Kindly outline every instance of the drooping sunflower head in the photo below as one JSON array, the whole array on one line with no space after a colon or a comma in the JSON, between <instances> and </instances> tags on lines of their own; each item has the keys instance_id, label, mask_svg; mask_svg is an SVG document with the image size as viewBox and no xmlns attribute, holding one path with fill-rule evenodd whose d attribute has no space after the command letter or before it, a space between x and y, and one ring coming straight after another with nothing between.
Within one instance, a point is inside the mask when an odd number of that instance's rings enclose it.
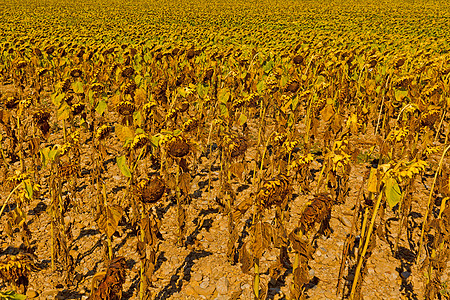
<instances>
[{"instance_id":1,"label":"drooping sunflower head","mask_svg":"<svg viewBox=\"0 0 450 300\"><path fill-rule=\"evenodd\" d=\"M97 129L95 136L96 139L101 140L105 139L111 131L112 129L112 127L105 124L101 126Z\"/></svg>"},{"instance_id":2,"label":"drooping sunflower head","mask_svg":"<svg viewBox=\"0 0 450 300\"><path fill-rule=\"evenodd\" d=\"M121 76L125 78L130 78L134 75L135 71L133 67L129 66L128 66L124 68L121 73Z\"/></svg>"},{"instance_id":3,"label":"drooping sunflower head","mask_svg":"<svg viewBox=\"0 0 450 300\"><path fill-rule=\"evenodd\" d=\"M85 104L81 103L78 103L74 104L71 108L74 116L82 113L85 108Z\"/></svg>"},{"instance_id":4,"label":"drooping sunflower head","mask_svg":"<svg viewBox=\"0 0 450 300\"><path fill-rule=\"evenodd\" d=\"M134 138L131 144L131 148L135 150L136 150L146 145L149 141L148 135L145 133L140 133L142 134L137 134Z\"/></svg>"},{"instance_id":5,"label":"drooping sunflower head","mask_svg":"<svg viewBox=\"0 0 450 300\"><path fill-rule=\"evenodd\" d=\"M175 157L183 157L189 154L190 148L189 144L186 141L182 136L176 136L178 137L173 137L168 143L168 152L170 156Z\"/></svg>"},{"instance_id":6,"label":"drooping sunflower head","mask_svg":"<svg viewBox=\"0 0 450 300\"><path fill-rule=\"evenodd\" d=\"M117 109L120 115L126 116L130 115L135 111L135 107L134 103L130 101L125 100L120 102L117 105Z\"/></svg>"},{"instance_id":7,"label":"drooping sunflower head","mask_svg":"<svg viewBox=\"0 0 450 300\"><path fill-rule=\"evenodd\" d=\"M82 76L83 73L81 69L75 68L71 70L70 74L73 78L77 78Z\"/></svg>"},{"instance_id":8,"label":"drooping sunflower head","mask_svg":"<svg viewBox=\"0 0 450 300\"><path fill-rule=\"evenodd\" d=\"M141 201L145 203L155 203L161 199L166 189L165 183L161 177L154 174L153 176L149 178L147 177L143 178L138 182L136 186L137 194Z\"/></svg>"}]
</instances>

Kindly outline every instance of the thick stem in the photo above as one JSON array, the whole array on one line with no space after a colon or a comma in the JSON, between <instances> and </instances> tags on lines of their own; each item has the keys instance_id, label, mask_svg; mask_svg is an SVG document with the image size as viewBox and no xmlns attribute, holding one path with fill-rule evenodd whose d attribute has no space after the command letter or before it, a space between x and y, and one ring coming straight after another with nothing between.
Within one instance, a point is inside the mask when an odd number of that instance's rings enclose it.
<instances>
[{"instance_id":1,"label":"thick stem","mask_svg":"<svg viewBox=\"0 0 450 300\"><path fill-rule=\"evenodd\" d=\"M257 300L259 299L259 285L260 281L259 264L259 258L257 258L254 265L255 271L254 284L253 286L255 298Z\"/></svg>"},{"instance_id":2,"label":"thick stem","mask_svg":"<svg viewBox=\"0 0 450 300\"><path fill-rule=\"evenodd\" d=\"M378 213L379 208L381 204L381 201L383 197L383 193L381 191L378 196L376 204L374 209L369 227L365 239L365 241L363 249L360 255L359 256L357 267L355 273L355 274L349 299L353 300L355 296L356 289L358 282L359 277L361 272L361 268L367 251L374 225L376 217Z\"/></svg>"},{"instance_id":3,"label":"thick stem","mask_svg":"<svg viewBox=\"0 0 450 300\"><path fill-rule=\"evenodd\" d=\"M52 219L51 224L51 265L52 271L55 271L55 247L54 230L54 222Z\"/></svg>"},{"instance_id":4,"label":"thick stem","mask_svg":"<svg viewBox=\"0 0 450 300\"><path fill-rule=\"evenodd\" d=\"M147 286L146 285L147 279L145 273L145 260L141 261L140 272L140 290L139 294L140 296L140 300L144 299ZM143 226L142 223L140 227L141 241L143 243L145 243L145 231ZM141 223L142 221L146 217L145 214L145 204L143 204L143 207L141 211Z\"/></svg>"},{"instance_id":5,"label":"thick stem","mask_svg":"<svg viewBox=\"0 0 450 300\"><path fill-rule=\"evenodd\" d=\"M180 169L179 162L177 162L176 179L175 177L176 187L176 197L178 217L178 237L177 244L182 247L184 237L183 236L183 222L180 218L181 214L185 213L181 210L183 209L181 201L181 193L179 185L179 181Z\"/></svg>"},{"instance_id":6,"label":"thick stem","mask_svg":"<svg viewBox=\"0 0 450 300\"><path fill-rule=\"evenodd\" d=\"M108 250L109 261L110 259L111 261L113 256L112 245L112 241L111 236L107 236ZM102 183L102 192L104 203L104 208L108 207L107 206L106 188L106 187L105 183Z\"/></svg>"}]
</instances>

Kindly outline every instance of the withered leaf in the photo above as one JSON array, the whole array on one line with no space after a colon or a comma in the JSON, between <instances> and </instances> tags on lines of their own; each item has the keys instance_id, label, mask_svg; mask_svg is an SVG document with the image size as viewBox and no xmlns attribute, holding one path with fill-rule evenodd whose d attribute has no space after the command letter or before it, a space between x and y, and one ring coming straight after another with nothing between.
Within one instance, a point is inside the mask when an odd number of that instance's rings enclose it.
<instances>
[{"instance_id":1,"label":"withered leaf","mask_svg":"<svg viewBox=\"0 0 450 300\"><path fill-rule=\"evenodd\" d=\"M115 132L117 136L121 141L121 142L125 142L128 139L133 137L134 136L132 128L128 126L124 126L119 124L116 124L115 127Z\"/></svg>"},{"instance_id":2,"label":"withered leaf","mask_svg":"<svg viewBox=\"0 0 450 300\"><path fill-rule=\"evenodd\" d=\"M247 250L249 242L245 242L241 249L239 249L239 261L241 264L241 268L242 272L248 274L254 263L254 258L252 254Z\"/></svg>"},{"instance_id":3,"label":"withered leaf","mask_svg":"<svg viewBox=\"0 0 450 300\"><path fill-rule=\"evenodd\" d=\"M235 300L239 299L240 295L242 294L242 290L240 288L239 290L232 293L230 300Z\"/></svg>"},{"instance_id":4,"label":"withered leaf","mask_svg":"<svg viewBox=\"0 0 450 300\"><path fill-rule=\"evenodd\" d=\"M136 250L140 258L140 260L144 260L146 256L146 244L144 242L140 241L138 241L137 244L137 248Z\"/></svg>"},{"instance_id":5,"label":"withered leaf","mask_svg":"<svg viewBox=\"0 0 450 300\"><path fill-rule=\"evenodd\" d=\"M105 210L98 216L97 221L100 231L104 232L110 239L116 230L117 230L118 224L122 217L123 213L123 208L118 205L109 205L111 206L107 206Z\"/></svg>"},{"instance_id":6,"label":"withered leaf","mask_svg":"<svg viewBox=\"0 0 450 300\"><path fill-rule=\"evenodd\" d=\"M240 162L235 162L237 163L232 163L230 166L230 172L234 175L239 178L240 182L241 181L243 180L243 176L242 176L245 169L245 167L244 163Z\"/></svg>"},{"instance_id":7,"label":"withered leaf","mask_svg":"<svg viewBox=\"0 0 450 300\"><path fill-rule=\"evenodd\" d=\"M191 183L191 177L189 173L184 173L180 175L179 182L180 187L184 194L187 195L189 194Z\"/></svg>"},{"instance_id":8,"label":"withered leaf","mask_svg":"<svg viewBox=\"0 0 450 300\"><path fill-rule=\"evenodd\" d=\"M325 106L323 110L322 108L321 115L323 117L324 122L328 122L334 114L335 113L333 105L329 104Z\"/></svg>"},{"instance_id":9,"label":"withered leaf","mask_svg":"<svg viewBox=\"0 0 450 300\"><path fill-rule=\"evenodd\" d=\"M181 158L179 164L181 168L183 173L187 173L189 172L189 168L187 162L185 158Z\"/></svg>"},{"instance_id":10,"label":"withered leaf","mask_svg":"<svg viewBox=\"0 0 450 300\"><path fill-rule=\"evenodd\" d=\"M176 179L174 174L168 174L167 179L167 187L171 190L175 190L176 186Z\"/></svg>"},{"instance_id":11,"label":"withered leaf","mask_svg":"<svg viewBox=\"0 0 450 300\"><path fill-rule=\"evenodd\" d=\"M300 237L297 232L300 230L298 229L293 230L289 235L289 239L294 250L302 255L308 259L312 259L312 254L314 253L314 249L307 239L305 238Z\"/></svg>"}]
</instances>

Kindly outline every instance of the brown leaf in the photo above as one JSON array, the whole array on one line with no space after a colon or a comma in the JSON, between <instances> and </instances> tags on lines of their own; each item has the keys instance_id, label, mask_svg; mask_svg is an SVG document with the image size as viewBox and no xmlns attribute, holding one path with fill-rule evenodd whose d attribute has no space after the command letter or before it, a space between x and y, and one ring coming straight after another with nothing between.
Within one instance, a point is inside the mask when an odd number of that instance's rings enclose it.
<instances>
[{"instance_id":1,"label":"brown leaf","mask_svg":"<svg viewBox=\"0 0 450 300\"><path fill-rule=\"evenodd\" d=\"M241 181L243 180L243 176L242 176L245 169L245 167L244 163L240 162L235 162L237 163L232 163L230 166L230 172L234 175L239 178L240 182Z\"/></svg>"},{"instance_id":2,"label":"brown leaf","mask_svg":"<svg viewBox=\"0 0 450 300\"><path fill-rule=\"evenodd\" d=\"M144 260L146 256L146 244L144 242L140 241L138 241L137 244L137 248L136 250L140 258L140 260Z\"/></svg>"},{"instance_id":3,"label":"brown leaf","mask_svg":"<svg viewBox=\"0 0 450 300\"><path fill-rule=\"evenodd\" d=\"M133 137L134 136L132 128L128 126L124 126L119 124L116 124L115 127L115 132L117 136L121 142L124 142L128 139Z\"/></svg>"},{"instance_id":4,"label":"brown leaf","mask_svg":"<svg viewBox=\"0 0 450 300\"><path fill-rule=\"evenodd\" d=\"M184 194L187 195L189 194L191 185L191 177L189 173L184 173L180 175L179 182L180 187Z\"/></svg>"},{"instance_id":5,"label":"brown leaf","mask_svg":"<svg viewBox=\"0 0 450 300\"><path fill-rule=\"evenodd\" d=\"M171 190L175 190L176 186L176 179L174 174L168 174L167 179L167 187Z\"/></svg>"},{"instance_id":6,"label":"brown leaf","mask_svg":"<svg viewBox=\"0 0 450 300\"><path fill-rule=\"evenodd\" d=\"M98 217L96 221L100 231L104 232L110 238L114 233L117 229L118 224L122 217L123 213L123 208L118 205L110 205L112 206L107 206L105 211L102 212Z\"/></svg>"},{"instance_id":7,"label":"brown leaf","mask_svg":"<svg viewBox=\"0 0 450 300\"><path fill-rule=\"evenodd\" d=\"M189 172L189 168L187 162L185 158L181 158L179 164L183 172L183 173L187 173Z\"/></svg>"},{"instance_id":8,"label":"brown leaf","mask_svg":"<svg viewBox=\"0 0 450 300\"><path fill-rule=\"evenodd\" d=\"M254 263L254 258L252 254L248 251L248 242L245 242L241 249L239 251L239 261L241 264L241 268L242 272L248 274Z\"/></svg>"},{"instance_id":9,"label":"brown leaf","mask_svg":"<svg viewBox=\"0 0 450 300\"><path fill-rule=\"evenodd\" d=\"M239 289L239 290L232 293L230 300L238 300L240 296L241 295L243 290Z\"/></svg>"},{"instance_id":10,"label":"brown leaf","mask_svg":"<svg viewBox=\"0 0 450 300\"><path fill-rule=\"evenodd\" d=\"M325 106L323 110L322 108L321 114L322 118L325 122L327 122L333 117L334 113L335 113L334 108L332 104L329 104Z\"/></svg>"},{"instance_id":11,"label":"brown leaf","mask_svg":"<svg viewBox=\"0 0 450 300\"><path fill-rule=\"evenodd\" d=\"M300 237L298 233L300 230L297 228L289 234L289 239L294 250L302 255L308 259L312 259L312 255L315 251L311 244L309 242L304 236Z\"/></svg>"}]
</instances>

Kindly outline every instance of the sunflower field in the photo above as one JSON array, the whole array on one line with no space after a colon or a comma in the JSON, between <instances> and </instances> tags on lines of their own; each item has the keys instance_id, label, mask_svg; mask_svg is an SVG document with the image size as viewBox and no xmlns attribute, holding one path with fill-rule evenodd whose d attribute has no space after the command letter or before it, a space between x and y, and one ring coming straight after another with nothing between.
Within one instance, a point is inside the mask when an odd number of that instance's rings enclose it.
<instances>
[{"instance_id":1,"label":"sunflower field","mask_svg":"<svg viewBox=\"0 0 450 300\"><path fill-rule=\"evenodd\" d=\"M0 2L0 235L0 299L234 299L450 299L450 151L450 9L444 0L323 1L319 0L244 1L140 0L5 0Z\"/></svg>"}]
</instances>

